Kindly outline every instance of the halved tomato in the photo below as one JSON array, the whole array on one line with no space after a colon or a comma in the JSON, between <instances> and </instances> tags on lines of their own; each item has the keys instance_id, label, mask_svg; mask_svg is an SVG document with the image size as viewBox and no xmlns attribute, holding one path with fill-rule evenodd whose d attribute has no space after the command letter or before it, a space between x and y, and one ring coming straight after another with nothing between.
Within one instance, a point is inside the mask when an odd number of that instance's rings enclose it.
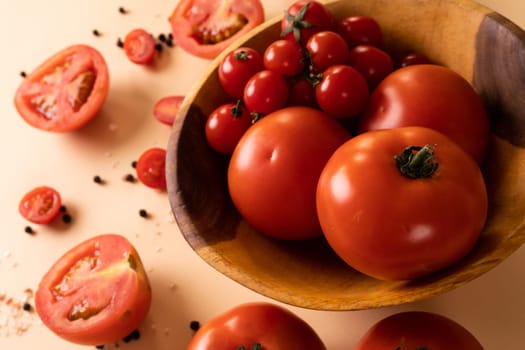
<instances>
[{"instance_id":1,"label":"halved tomato","mask_svg":"<svg viewBox=\"0 0 525 350\"><path fill-rule=\"evenodd\" d=\"M162 148L154 147L143 152L139 158L136 165L136 171L138 179L145 185L151 188L161 190L165 190L167 185L166 183L165 166L166 151Z\"/></svg>"},{"instance_id":2,"label":"halved tomato","mask_svg":"<svg viewBox=\"0 0 525 350\"><path fill-rule=\"evenodd\" d=\"M42 279L35 295L36 310L43 323L53 332L64 339L78 344L93 345L113 343L124 338L139 327L148 313L151 302L151 288L140 258L136 250L125 237L115 234L103 234L91 238L79 244L60 257Z\"/></svg>"},{"instance_id":3,"label":"halved tomato","mask_svg":"<svg viewBox=\"0 0 525 350\"><path fill-rule=\"evenodd\" d=\"M190 54L203 58L210 59L214 58L235 40L264 21L264 10L260 0L180 0L171 16L171 25L175 43Z\"/></svg>"},{"instance_id":4,"label":"halved tomato","mask_svg":"<svg viewBox=\"0 0 525 350\"><path fill-rule=\"evenodd\" d=\"M155 104L153 110L153 114L156 119L160 122L167 125L172 125L175 119L181 105L184 99L184 96L180 95L166 96L158 100Z\"/></svg>"},{"instance_id":5,"label":"halved tomato","mask_svg":"<svg viewBox=\"0 0 525 350\"><path fill-rule=\"evenodd\" d=\"M86 45L74 45L59 52L46 60L26 77L17 89L14 100L16 108L24 120L32 126L46 131L63 132L75 130L81 127L93 118L102 106L107 96L109 87L109 75L107 65L102 55L95 49Z\"/></svg>"},{"instance_id":6,"label":"halved tomato","mask_svg":"<svg viewBox=\"0 0 525 350\"><path fill-rule=\"evenodd\" d=\"M136 28L127 34L124 40L123 47L126 55L131 62L138 64L146 65L152 62L156 51L155 46L156 45L155 40L152 34L141 28Z\"/></svg>"},{"instance_id":7,"label":"halved tomato","mask_svg":"<svg viewBox=\"0 0 525 350\"><path fill-rule=\"evenodd\" d=\"M54 220L59 214L62 201L61 202L61 197L58 191L51 187L45 186L39 186L25 194L19 204L19 211L22 216L29 221L39 224L46 224Z\"/></svg>"}]
</instances>

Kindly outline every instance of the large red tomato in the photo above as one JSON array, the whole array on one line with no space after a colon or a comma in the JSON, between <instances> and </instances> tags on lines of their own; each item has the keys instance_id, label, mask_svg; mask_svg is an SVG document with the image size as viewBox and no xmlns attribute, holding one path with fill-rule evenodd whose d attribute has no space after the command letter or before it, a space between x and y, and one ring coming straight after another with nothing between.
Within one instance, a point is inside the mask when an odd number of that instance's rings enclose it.
<instances>
[{"instance_id":1,"label":"large red tomato","mask_svg":"<svg viewBox=\"0 0 525 350\"><path fill-rule=\"evenodd\" d=\"M354 137L339 148L329 160L320 177L317 194L317 205L321 226L328 241L338 255L351 266L365 274L384 280L407 280L426 275L451 265L467 254L473 246L482 230L487 216L487 195L484 180L478 165L465 151L447 137L432 129L421 127L400 128L368 132Z\"/></svg>"},{"instance_id":2,"label":"large red tomato","mask_svg":"<svg viewBox=\"0 0 525 350\"><path fill-rule=\"evenodd\" d=\"M264 10L260 0L180 0L171 16L171 24L174 41L183 49L193 55L208 59L214 58L239 37L263 22L264 18Z\"/></svg>"},{"instance_id":3,"label":"large red tomato","mask_svg":"<svg viewBox=\"0 0 525 350\"><path fill-rule=\"evenodd\" d=\"M46 60L27 76L17 89L14 100L16 108L24 120L29 124L37 128L48 131L63 132L75 130L81 127L93 118L102 106L107 96L109 87L109 77L107 65L102 55L94 48L84 45L74 45L59 52Z\"/></svg>"},{"instance_id":4,"label":"large red tomato","mask_svg":"<svg viewBox=\"0 0 525 350\"><path fill-rule=\"evenodd\" d=\"M483 161L488 143L489 127L489 120L482 100L467 80L452 70L443 66L423 64L409 66L398 70L387 76L375 89L371 96L368 109L362 117L359 128L361 132L372 130L409 126L425 126L439 131L448 136L474 157L479 164Z\"/></svg>"},{"instance_id":5,"label":"large red tomato","mask_svg":"<svg viewBox=\"0 0 525 350\"><path fill-rule=\"evenodd\" d=\"M293 349L310 350L325 350L326 346L310 325L287 309L273 304L261 302L253 302L239 305L215 317L202 326L196 333L186 350L204 350L237 349L252 350L250 349L273 350Z\"/></svg>"},{"instance_id":6,"label":"large red tomato","mask_svg":"<svg viewBox=\"0 0 525 350\"><path fill-rule=\"evenodd\" d=\"M449 350L453 349L470 350L483 350L482 346L472 333L455 321L444 316L433 313L420 311L408 311L391 315L381 320L371 327L362 337L354 348L354 350L415 350L419 349L438 350Z\"/></svg>"},{"instance_id":7,"label":"large red tomato","mask_svg":"<svg viewBox=\"0 0 525 350\"><path fill-rule=\"evenodd\" d=\"M317 181L326 162L333 152L350 137L347 131L332 117L316 109L298 106L285 108L267 115L247 130L232 154L228 171L228 184L232 200L245 220L261 232L270 236L285 239L304 239L322 235L315 207L315 196Z\"/></svg>"},{"instance_id":8,"label":"large red tomato","mask_svg":"<svg viewBox=\"0 0 525 350\"><path fill-rule=\"evenodd\" d=\"M128 240L122 236L114 234L104 234L89 239L74 247L59 258L41 280L35 297L36 309L41 320L49 329L62 338L75 343L90 345L110 344L122 339L138 328L148 313L151 302L151 289L144 269L138 253Z\"/></svg>"}]
</instances>

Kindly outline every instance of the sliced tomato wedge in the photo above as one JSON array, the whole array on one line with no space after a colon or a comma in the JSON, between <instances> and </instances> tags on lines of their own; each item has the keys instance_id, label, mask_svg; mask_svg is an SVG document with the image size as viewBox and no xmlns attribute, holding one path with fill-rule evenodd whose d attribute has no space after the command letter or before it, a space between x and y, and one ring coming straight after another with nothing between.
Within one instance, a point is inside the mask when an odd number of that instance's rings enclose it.
<instances>
[{"instance_id":1,"label":"sliced tomato wedge","mask_svg":"<svg viewBox=\"0 0 525 350\"><path fill-rule=\"evenodd\" d=\"M58 191L51 187L45 186L39 186L25 194L19 204L19 212L27 220L37 224L46 224L51 222L59 215L62 202L61 201L61 197Z\"/></svg>"},{"instance_id":2,"label":"sliced tomato wedge","mask_svg":"<svg viewBox=\"0 0 525 350\"><path fill-rule=\"evenodd\" d=\"M264 10L260 0L180 0L171 16L171 25L175 43L190 54L203 58L210 59L214 58L240 36L246 33L264 21Z\"/></svg>"},{"instance_id":3,"label":"sliced tomato wedge","mask_svg":"<svg viewBox=\"0 0 525 350\"><path fill-rule=\"evenodd\" d=\"M95 49L86 45L75 45L62 50L46 60L27 76L17 89L14 100L16 108L24 120L29 124L42 130L58 132L65 132L79 129L94 117L102 106L107 96L109 87L109 75L107 65L102 55Z\"/></svg>"},{"instance_id":4,"label":"sliced tomato wedge","mask_svg":"<svg viewBox=\"0 0 525 350\"><path fill-rule=\"evenodd\" d=\"M154 117L160 122L167 125L172 125L174 121L179 110L180 106L184 99L184 96L176 95L172 96L167 96L160 99L155 103L153 111Z\"/></svg>"},{"instance_id":5,"label":"sliced tomato wedge","mask_svg":"<svg viewBox=\"0 0 525 350\"><path fill-rule=\"evenodd\" d=\"M35 295L36 310L43 323L53 332L64 339L78 344L93 345L108 344L121 340L139 327L148 313L151 302L151 288L142 263L137 251L125 237L114 234L105 234L93 237L79 244L61 256L43 277Z\"/></svg>"},{"instance_id":6,"label":"sliced tomato wedge","mask_svg":"<svg viewBox=\"0 0 525 350\"><path fill-rule=\"evenodd\" d=\"M126 36L124 40L123 47L126 55L131 62L144 65L150 64L153 60L155 55L155 44L156 46L155 40L151 34L145 30L140 28L138 28L129 32Z\"/></svg>"},{"instance_id":7,"label":"sliced tomato wedge","mask_svg":"<svg viewBox=\"0 0 525 350\"><path fill-rule=\"evenodd\" d=\"M137 161L136 168L137 177L143 184L151 188L162 190L167 189L165 170L166 151L164 149L155 147L147 150L141 155Z\"/></svg>"}]
</instances>

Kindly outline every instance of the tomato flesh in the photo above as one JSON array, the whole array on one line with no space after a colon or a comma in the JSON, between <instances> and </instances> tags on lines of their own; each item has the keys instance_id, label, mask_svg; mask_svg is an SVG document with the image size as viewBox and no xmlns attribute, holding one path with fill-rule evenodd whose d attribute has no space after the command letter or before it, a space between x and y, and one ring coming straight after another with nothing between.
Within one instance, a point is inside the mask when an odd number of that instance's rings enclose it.
<instances>
[{"instance_id":1,"label":"tomato flesh","mask_svg":"<svg viewBox=\"0 0 525 350\"><path fill-rule=\"evenodd\" d=\"M189 53L200 57L210 59L214 58L227 47L237 38L263 22L264 18L264 12L262 4L259 0L214 0L210 1L200 0L180 0L171 16L171 23L174 40L180 47Z\"/></svg>"},{"instance_id":2,"label":"tomato flesh","mask_svg":"<svg viewBox=\"0 0 525 350\"><path fill-rule=\"evenodd\" d=\"M61 197L58 191L53 188L46 186L40 186L25 194L19 204L19 212L24 218L34 223L41 224L47 224L54 220L60 214L61 201Z\"/></svg>"},{"instance_id":3,"label":"tomato flesh","mask_svg":"<svg viewBox=\"0 0 525 350\"><path fill-rule=\"evenodd\" d=\"M62 338L75 343L89 345L109 344L122 339L140 326L148 312L151 302L151 288L138 253L128 240L122 236L114 234L105 234L88 239L65 253L42 278L35 296L36 310L43 323L52 331Z\"/></svg>"},{"instance_id":4,"label":"tomato flesh","mask_svg":"<svg viewBox=\"0 0 525 350\"><path fill-rule=\"evenodd\" d=\"M154 117L160 122L167 125L172 125L175 119L181 105L184 99L184 96L176 95L174 96L167 96L160 99L155 103L153 111Z\"/></svg>"},{"instance_id":5,"label":"tomato flesh","mask_svg":"<svg viewBox=\"0 0 525 350\"><path fill-rule=\"evenodd\" d=\"M138 28L129 32L125 37L123 47L127 57L133 63L146 65L151 63L153 61L155 53L155 40L151 34L143 29Z\"/></svg>"},{"instance_id":6,"label":"tomato flesh","mask_svg":"<svg viewBox=\"0 0 525 350\"><path fill-rule=\"evenodd\" d=\"M139 158L136 165L136 171L138 179L145 185L153 189L164 190L167 188L165 171L165 166L166 150L157 147L146 150Z\"/></svg>"},{"instance_id":7,"label":"tomato flesh","mask_svg":"<svg viewBox=\"0 0 525 350\"><path fill-rule=\"evenodd\" d=\"M48 131L61 132L76 130L84 125L93 118L102 106L107 96L109 87L109 77L107 65L101 54L93 48L85 45L76 45L67 48L50 57L26 77L17 90L15 96L15 105L19 113L27 123L37 128Z\"/></svg>"}]
</instances>

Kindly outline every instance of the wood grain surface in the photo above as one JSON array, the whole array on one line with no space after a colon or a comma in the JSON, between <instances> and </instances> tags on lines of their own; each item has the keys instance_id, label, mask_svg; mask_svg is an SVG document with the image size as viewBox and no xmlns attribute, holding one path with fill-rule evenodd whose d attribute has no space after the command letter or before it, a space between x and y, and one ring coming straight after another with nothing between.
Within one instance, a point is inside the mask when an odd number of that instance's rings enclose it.
<instances>
[{"instance_id":1,"label":"wood grain surface","mask_svg":"<svg viewBox=\"0 0 525 350\"><path fill-rule=\"evenodd\" d=\"M250 289L282 302L306 308L328 310L355 310L402 304L446 292L476 278L491 269L519 248L525 239L524 215L525 201L525 173L524 130L525 98L521 91L525 78L525 35L523 31L499 15L471 1L456 0L355 0L351 1L332 1L327 3L337 16L366 15L374 17L381 25L384 32L385 48L395 56L412 50L424 52L435 62L452 68L472 83L487 103L492 123L491 143L484 170L488 185L490 206L486 227L473 251L464 259L450 268L428 277L412 281L393 282L376 280L356 272L341 261L322 238L303 242L286 242L270 239L256 232L242 219L230 200L226 185L226 171L228 159L213 152L206 143L204 126L208 113L228 99L219 86L216 69L221 56L211 64L208 72L187 96L174 125L168 146L167 172L170 203L182 233L195 252L217 270ZM273 19L236 43L261 49L279 36L279 19Z\"/></svg>"}]
</instances>

